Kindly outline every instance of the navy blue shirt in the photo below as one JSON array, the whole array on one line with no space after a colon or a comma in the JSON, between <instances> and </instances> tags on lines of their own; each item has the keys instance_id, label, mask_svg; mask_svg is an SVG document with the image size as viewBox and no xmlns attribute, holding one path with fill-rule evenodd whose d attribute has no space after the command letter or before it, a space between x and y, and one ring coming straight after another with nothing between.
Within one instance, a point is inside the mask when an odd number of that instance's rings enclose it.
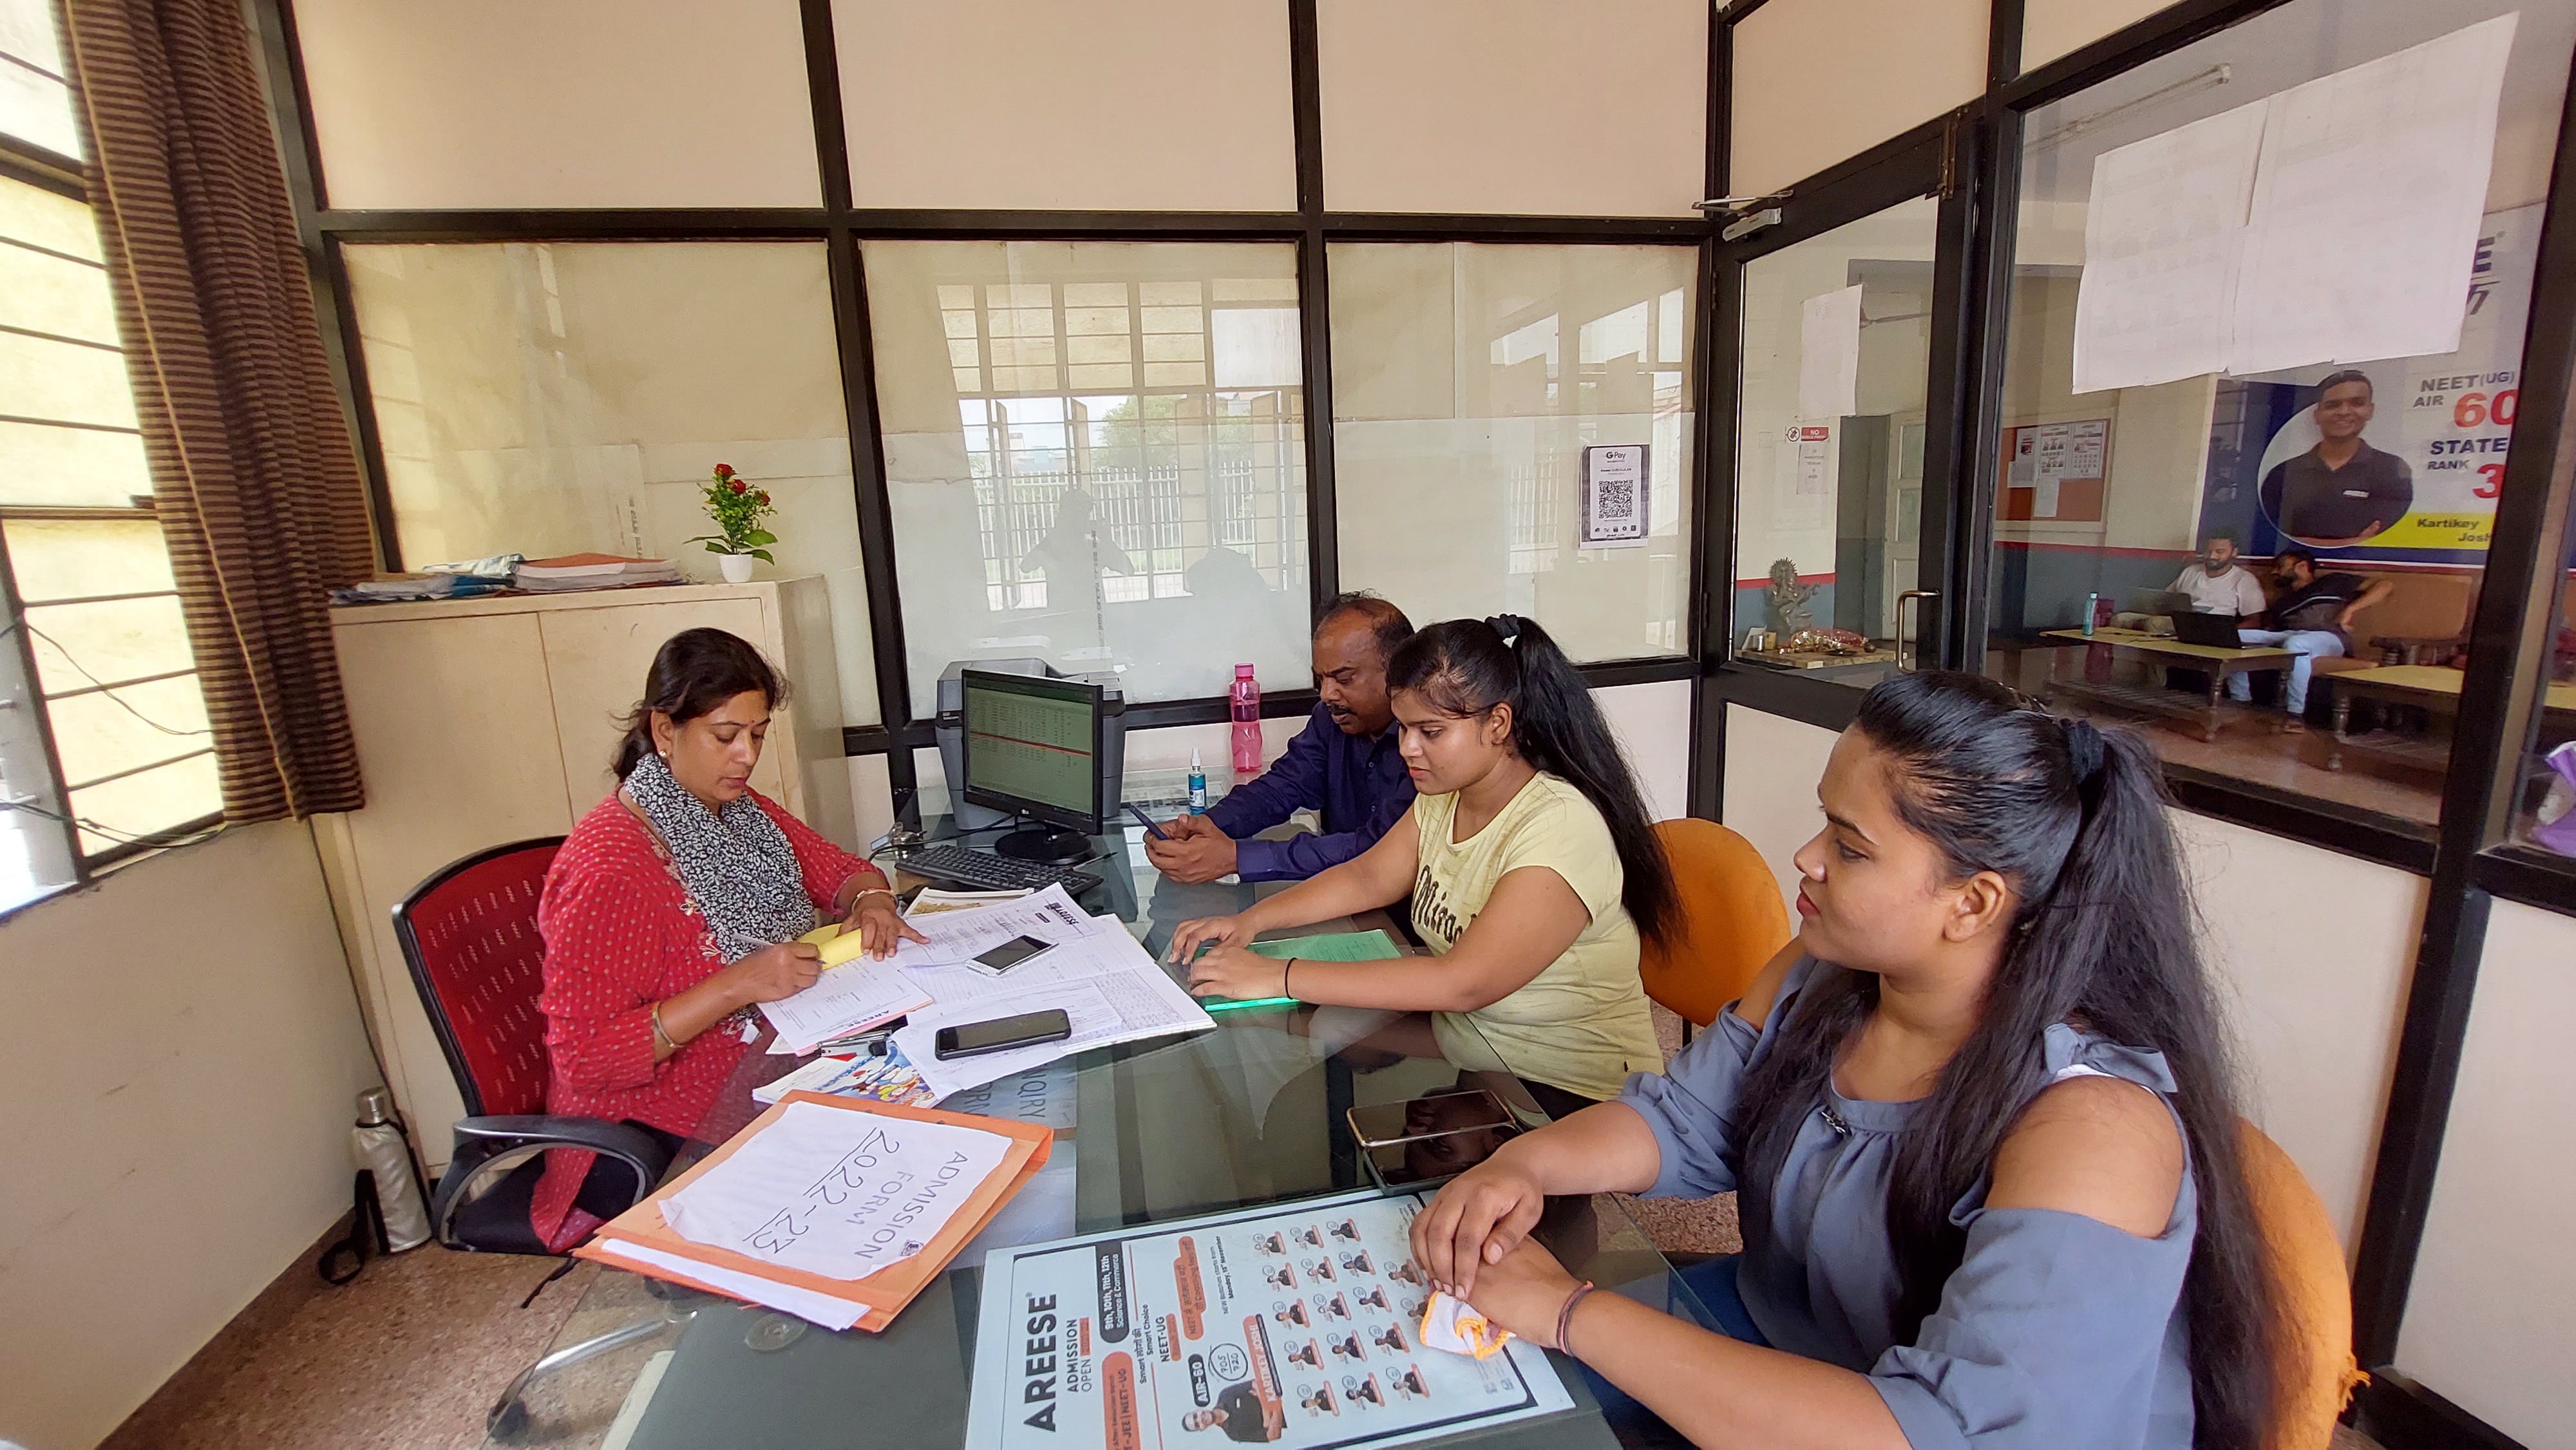
<instances>
[{"instance_id":1,"label":"navy blue shirt","mask_svg":"<svg viewBox=\"0 0 2576 1450\"><path fill-rule=\"evenodd\" d=\"M1416 793L1397 748L1398 726L1392 722L1376 736L1353 736L1342 731L1327 708L1320 703L1279 760L1257 779L1236 786L1206 812L1207 819L1238 842L1238 876L1245 882L1304 879L1360 855L1409 811ZM1299 808L1315 809L1321 814L1323 833L1270 842L1245 838L1283 822Z\"/></svg>"}]
</instances>

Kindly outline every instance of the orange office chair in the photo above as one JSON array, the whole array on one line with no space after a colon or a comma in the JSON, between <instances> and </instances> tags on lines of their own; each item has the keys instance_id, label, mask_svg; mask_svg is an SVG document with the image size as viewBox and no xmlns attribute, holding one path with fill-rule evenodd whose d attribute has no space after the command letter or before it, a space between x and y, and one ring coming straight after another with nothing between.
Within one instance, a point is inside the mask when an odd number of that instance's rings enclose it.
<instances>
[{"instance_id":1,"label":"orange office chair","mask_svg":"<svg viewBox=\"0 0 2576 1450\"><path fill-rule=\"evenodd\" d=\"M2344 1254L2327 1211L2295 1162L2251 1122L2240 1120L2240 1146L2254 1214L2269 1250L2285 1308L2293 1323L2288 1362L2283 1367L2284 1400L2264 1450L2328 1450L2337 1420L2354 1387L2365 1379L2352 1354L2349 1278Z\"/></svg>"},{"instance_id":2,"label":"orange office chair","mask_svg":"<svg viewBox=\"0 0 2576 1450\"><path fill-rule=\"evenodd\" d=\"M1682 817L1658 823L1655 828L1672 868L1683 911L1680 938L1664 946L1646 943L1641 958L1641 975L1648 996L1700 1029L1709 1026L1726 1005L1741 995L1761 969L1793 935L1777 880L1757 851L1742 835L1716 822Z\"/></svg>"}]
</instances>

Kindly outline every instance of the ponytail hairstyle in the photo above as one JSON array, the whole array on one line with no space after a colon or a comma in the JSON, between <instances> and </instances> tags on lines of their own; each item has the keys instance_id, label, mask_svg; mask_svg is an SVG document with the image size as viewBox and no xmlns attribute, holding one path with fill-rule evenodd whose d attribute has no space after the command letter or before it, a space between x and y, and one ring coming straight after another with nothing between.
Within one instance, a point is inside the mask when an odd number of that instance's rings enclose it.
<instances>
[{"instance_id":1,"label":"ponytail hairstyle","mask_svg":"<svg viewBox=\"0 0 2576 1450\"><path fill-rule=\"evenodd\" d=\"M1882 754L1900 817L1941 852L1954 881L1991 869L2013 886L2017 910L1977 1028L1952 1058L1902 1134L1888 1190L1887 1224L1903 1287L1897 1323L1899 1342L1912 1342L1962 1258L1966 1236L1949 1221L1952 1207L1981 1182L2028 1099L2044 1087L2044 1031L2071 1020L2114 1042L2162 1052L2177 1087L2168 1100L2182 1127L2197 1196L2197 1231L2181 1297L2188 1325L2198 1447L2242 1447L2264 1441L2278 1397L2285 1318L2245 1181L2232 1073L2214 990L2196 949L2194 912L2168 822L2159 761L2136 734L2049 715L1981 675L1938 671L1894 675L1863 698L1854 727ZM1769 1193L1792 1141L1817 1101L1840 1048L1878 1002L1878 976L1837 968L1817 974L1748 1076L1741 1113L1748 1135L1746 1212L1768 1232Z\"/></svg>"},{"instance_id":2,"label":"ponytail hairstyle","mask_svg":"<svg viewBox=\"0 0 2576 1450\"><path fill-rule=\"evenodd\" d=\"M723 630L697 627L672 636L657 652L648 672L644 696L625 719L625 731L614 753L612 769L621 782L644 756L653 752L652 717L659 712L678 725L706 715L741 693L760 692L773 712L788 702L788 683L751 644Z\"/></svg>"},{"instance_id":3,"label":"ponytail hairstyle","mask_svg":"<svg viewBox=\"0 0 2576 1450\"><path fill-rule=\"evenodd\" d=\"M1525 761L1570 782L1605 819L1623 869L1623 905L1643 936L1661 945L1679 932L1679 910L1674 879L1623 754L1591 696L1588 684L1550 637L1534 622L1514 614L1482 620L1456 619L1427 626L1398 649L1387 665L1388 689L1417 691L1434 710L1454 718L1472 718L1506 705L1511 709L1509 743Z\"/></svg>"}]
</instances>

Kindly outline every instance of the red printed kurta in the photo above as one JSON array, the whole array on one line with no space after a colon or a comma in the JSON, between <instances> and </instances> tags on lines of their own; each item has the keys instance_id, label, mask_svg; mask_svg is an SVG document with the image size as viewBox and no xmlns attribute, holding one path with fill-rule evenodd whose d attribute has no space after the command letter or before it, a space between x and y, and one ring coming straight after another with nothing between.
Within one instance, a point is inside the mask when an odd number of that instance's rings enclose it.
<instances>
[{"instance_id":1,"label":"red printed kurta","mask_svg":"<svg viewBox=\"0 0 2576 1450\"><path fill-rule=\"evenodd\" d=\"M614 793L579 821L548 869L537 919L545 947L540 1008L546 1018L551 1068L547 1112L642 1124L692 1137L747 1048L729 1022L710 1028L656 1064L650 1014L655 1003L694 987L723 968L713 935L649 828ZM536 1234L559 1253L586 1238L599 1221L573 1205L596 1154L562 1148L551 1151L531 1205ZM879 873L756 792L752 798L782 828L797 858L803 885L823 921L838 919L833 905L854 872Z\"/></svg>"}]
</instances>

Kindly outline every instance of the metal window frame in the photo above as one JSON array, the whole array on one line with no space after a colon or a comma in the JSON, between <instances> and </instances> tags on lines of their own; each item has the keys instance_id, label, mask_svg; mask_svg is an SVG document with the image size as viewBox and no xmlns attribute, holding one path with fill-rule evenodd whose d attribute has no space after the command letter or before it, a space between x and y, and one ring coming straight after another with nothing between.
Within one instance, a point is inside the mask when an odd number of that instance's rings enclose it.
<instances>
[{"instance_id":1,"label":"metal window frame","mask_svg":"<svg viewBox=\"0 0 2576 1450\"><path fill-rule=\"evenodd\" d=\"M53 721L53 706L60 701L198 673L194 667L53 692L45 690L34 654L34 634L26 619L29 609L177 596L176 588L32 602L20 594L4 531L0 528L0 626L23 674L46 779L28 802L51 819L70 871L68 880L0 913L0 920L56 895L86 887L112 867L222 826L221 811L95 852L83 851L82 828L72 814L72 793L208 752L211 746L75 784L65 779ZM0 133L0 175L89 206L86 176L80 160ZM135 507L24 505L0 506L0 520L156 519L150 506ZM1 414L0 423L136 435L139 427ZM0 326L1 331L124 355L124 345ZM105 264L30 244L17 244L30 252L101 269ZM66 76L62 81L78 103L77 81Z\"/></svg>"}]
</instances>

